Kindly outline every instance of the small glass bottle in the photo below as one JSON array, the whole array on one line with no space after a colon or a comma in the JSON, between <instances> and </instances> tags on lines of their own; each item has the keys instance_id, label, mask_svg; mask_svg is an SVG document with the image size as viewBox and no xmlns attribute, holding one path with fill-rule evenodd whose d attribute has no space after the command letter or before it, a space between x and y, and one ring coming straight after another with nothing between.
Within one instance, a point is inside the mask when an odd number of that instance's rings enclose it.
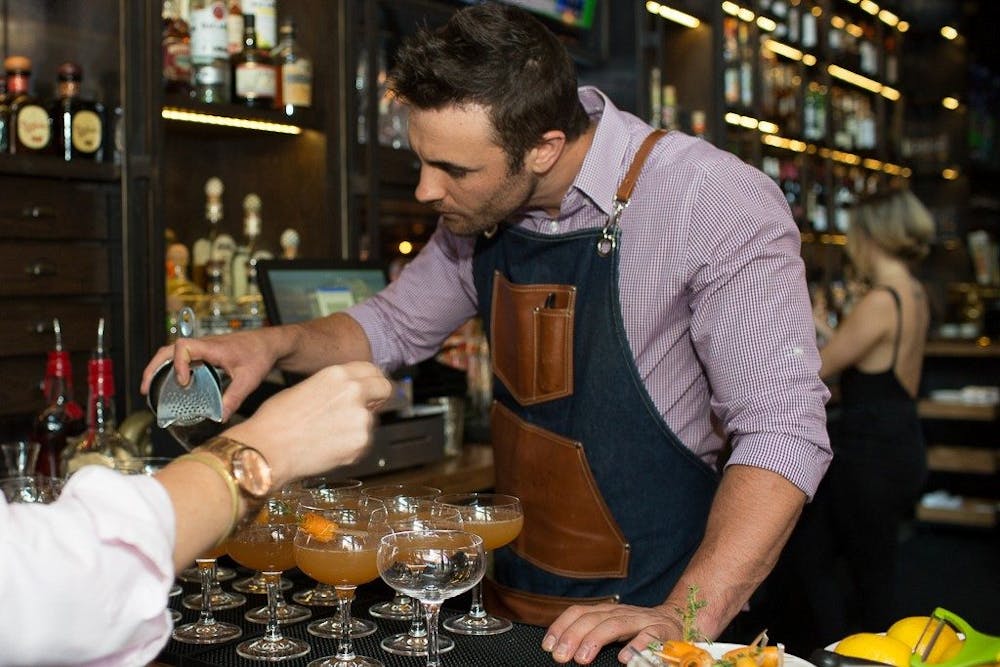
<instances>
[{"instance_id":1,"label":"small glass bottle","mask_svg":"<svg viewBox=\"0 0 1000 667\"><path fill-rule=\"evenodd\" d=\"M231 57L241 51L243 47L244 21L241 4L241 0L229 0L226 22L227 28L227 50Z\"/></svg>"},{"instance_id":2,"label":"small glass bottle","mask_svg":"<svg viewBox=\"0 0 1000 667\"><path fill-rule=\"evenodd\" d=\"M51 118L39 99L30 93L31 60L23 56L10 56L4 60L7 75L10 121L10 130L9 151L14 154L45 154L51 152L52 140Z\"/></svg>"},{"instance_id":3,"label":"small glass bottle","mask_svg":"<svg viewBox=\"0 0 1000 667\"><path fill-rule=\"evenodd\" d=\"M51 114L56 152L65 161L80 160L102 161L104 156L104 126L105 110L103 104L81 98L80 93L82 78L82 69L76 63L66 62L59 66L57 73L57 98L52 105Z\"/></svg>"},{"instance_id":4,"label":"small glass bottle","mask_svg":"<svg viewBox=\"0 0 1000 667\"><path fill-rule=\"evenodd\" d=\"M293 19L286 18L279 29L280 41L271 54L272 61L279 69L277 79L276 106L291 117L296 107L307 108L312 104L312 64L295 39L295 25Z\"/></svg>"},{"instance_id":5,"label":"small glass bottle","mask_svg":"<svg viewBox=\"0 0 1000 667\"><path fill-rule=\"evenodd\" d=\"M115 392L113 362L104 349L105 321L101 318L98 326L97 345L88 364L89 397L88 401L87 430L83 436L70 442L62 452L61 473L68 477L85 465L102 465L113 468L116 461L128 460L140 456L134 444L118 432L115 411Z\"/></svg>"},{"instance_id":6,"label":"small glass bottle","mask_svg":"<svg viewBox=\"0 0 1000 667\"><path fill-rule=\"evenodd\" d=\"M244 14L244 49L233 58L233 102L256 108L270 108L274 106L277 83L276 70L268 52L257 46L254 14Z\"/></svg>"},{"instance_id":7,"label":"small glass bottle","mask_svg":"<svg viewBox=\"0 0 1000 667\"><path fill-rule=\"evenodd\" d=\"M55 334L55 348L48 353L43 389L47 406L37 415L34 421L32 439L41 445L37 467L38 474L53 476L60 476L60 458L69 438L79 436L86 428L83 409L74 399L72 372L69 352L63 349L60 322L56 319L52 321Z\"/></svg>"}]
</instances>

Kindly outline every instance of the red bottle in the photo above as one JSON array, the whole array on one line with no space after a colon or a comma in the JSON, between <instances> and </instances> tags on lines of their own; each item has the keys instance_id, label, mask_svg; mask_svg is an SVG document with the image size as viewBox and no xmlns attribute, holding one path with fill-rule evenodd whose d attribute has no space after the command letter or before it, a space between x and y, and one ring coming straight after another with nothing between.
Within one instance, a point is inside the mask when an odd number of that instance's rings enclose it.
<instances>
[{"instance_id":1,"label":"red bottle","mask_svg":"<svg viewBox=\"0 0 1000 667\"><path fill-rule=\"evenodd\" d=\"M38 475L60 476L60 456L67 443L67 438L80 435L85 429L84 413L82 408L73 398L73 383L70 356L62 347L60 322L56 318L53 322L56 340L55 348L48 353L44 383L46 407L35 419L33 431L33 439L41 444L37 468Z\"/></svg>"}]
</instances>

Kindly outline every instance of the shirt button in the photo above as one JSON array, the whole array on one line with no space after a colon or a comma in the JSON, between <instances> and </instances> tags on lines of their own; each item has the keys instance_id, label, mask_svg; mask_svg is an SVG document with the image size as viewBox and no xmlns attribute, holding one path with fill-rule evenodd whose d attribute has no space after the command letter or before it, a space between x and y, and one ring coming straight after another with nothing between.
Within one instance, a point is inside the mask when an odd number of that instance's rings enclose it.
<instances>
[{"instance_id":1,"label":"shirt button","mask_svg":"<svg viewBox=\"0 0 1000 667\"><path fill-rule=\"evenodd\" d=\"M560 228L560 223L556 220L550 220L548 223L548 229L550 233L557 233Z\"/></svg>"}]
</instances>

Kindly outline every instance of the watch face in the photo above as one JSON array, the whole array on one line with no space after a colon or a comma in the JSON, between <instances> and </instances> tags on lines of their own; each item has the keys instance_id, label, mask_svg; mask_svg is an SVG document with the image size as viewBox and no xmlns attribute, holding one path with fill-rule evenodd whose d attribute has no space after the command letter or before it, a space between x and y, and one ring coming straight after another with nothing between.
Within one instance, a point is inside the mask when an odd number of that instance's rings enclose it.
<instances>
[{"instance_id":1,"label":"watch face","mask_svg":"<svg viewBox=\"0 0 1000 667\"><path fill-rule=\"evenodd\" d=\"M265 459L257 450L250 448L245 448L233 455L233 473L242 488L251 495L258 498L265 497L271 488L271 470Z\"/></svg>"}]
</instances>

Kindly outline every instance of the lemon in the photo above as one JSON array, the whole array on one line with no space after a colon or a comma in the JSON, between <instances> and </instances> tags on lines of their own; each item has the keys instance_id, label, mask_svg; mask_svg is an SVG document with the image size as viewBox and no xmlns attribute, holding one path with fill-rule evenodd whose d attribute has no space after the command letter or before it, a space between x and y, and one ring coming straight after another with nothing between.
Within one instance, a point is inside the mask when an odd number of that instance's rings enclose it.
<instances>
[{"instance_id":1,"label":"lemon","mask_svg":"<svg viewBox=\"0 0 1000 667\"><path fill-rule=\"evenodd\" d=\"M907 645L895 637L873 633L857 633L844 638L837 645L834 650L838 654L853 657L873 660L897 667L909 667L911 651Z\"/></svg>"},{"instance_id":2,"label":"lemon","mask_svg":"<svg viewBox=\"0 0 1000 667\"><path fill-rule=\"evenodd\" d=\"M929 632L927 637L921 637L931 618L925 616L913 616L898 620L887 630L886 635L898 639L908 646L910 650L918 655L922 655L932 634ZM936 640L930 653L925 660L926 663L939 663L954 655L962 641L950 625L944 624Z\"/></svg>"}]
</instances>

